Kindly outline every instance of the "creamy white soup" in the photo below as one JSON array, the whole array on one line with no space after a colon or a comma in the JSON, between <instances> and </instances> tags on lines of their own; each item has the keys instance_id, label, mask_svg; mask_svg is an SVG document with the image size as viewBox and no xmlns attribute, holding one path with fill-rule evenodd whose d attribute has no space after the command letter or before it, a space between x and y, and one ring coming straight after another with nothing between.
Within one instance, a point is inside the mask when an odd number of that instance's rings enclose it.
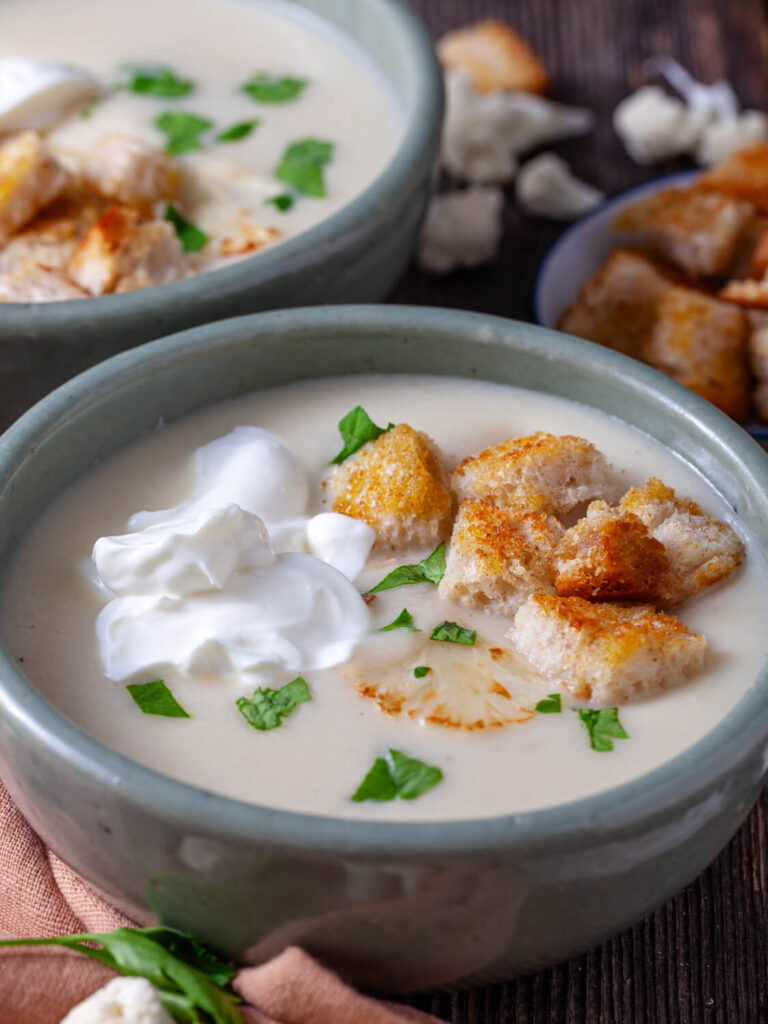
<instances>
[{"instance_id":1,"label":"creamy white soup","mask_svg":"<svg viewBox=\"0 0 768 1024\"><path fill-rule=\"evenodd\" d=\"M119 752L172 777L258 805L353 818L414 821L479 818L554 806L619 785L661 765L706 735L752 686L764 661L765 562L711 486L668 450L621 422L571 402L485 382L404 376L334 378L269 389L210 408L151 434L93 469L53 503L32 528L5 583L0 624L3 641L35 686L72 720ZM542 431L577 435L594 443L611 463L611 484L617 495L654 475L735 528L746 544L746 560L728 579L673 609L686 625L709 640L703 667L684 682L618 707L625 738L613 738L613 750L595 750L577 711L591 706L535 671L508 641L511 618L445 600L430 581L383 590L366 603L357 599L396 567L426 558L433 547L370 555L360 573L354 563L367 555L363 528L328 555L329 532L311 542L290 540L291 528L303 537L307 518L329 511L322 481L341 445L336 423L358 404L379 424L408 423L436 441L446 467L507 438ZM254 666L237 646L238 623L215 649L196 642L205 636L204 604L192 604L180 631L153 596L119 597L94 585L90 557L97 539L124 536L117 548L95 553L102 573L122 595L129 575L136 595L154 587L151 565L169 568L153 547L140 575L124 558L124 537L132 530L162 529L163 511L179 505L193 518L200 513L200 475L225 462L222 454L235 429L261 445L267 431L294 454L307 474L308 491L284 473L278 498L302 505L304 518L290 523L275 506L262 512L276 549L293 552L262 572L283 572L316 563L331 582L317 601L315 623L307 620L295 576L252 598L260 629L276 622L290 641ZM391 749L439 771L443 777L415 799L352 801L372 765ZM307 688L278 727L265 731L253 727L236 703L251 700L257 688L281 688L297 675L289 665L309 662L329 665L300 672ZM414 686L405 704L376 699L388 686L422 668L460 718L466 707L467 721L440 725L433 694ZM472 696L473 682L490 672L503 681L515 705L502 724L464 728L483 716L482 699ZM189 718L145 713L125 688L161 679ZM248 485L248 454L227 479L208 477L209 495ZM473 646L431 639L434 629L447 621L477 636ZM238 548L259 567L264 548L257 529ZM322 551L355 581L306 554ZM562 711L545 714L540 701L559 695ZM419 629L381 629L399 620ZM113 658L105 672L105 635ZM217 558L231 549L213 544ZM229 592L230 611L239 596Z\"/></svg>"}]
</instances>

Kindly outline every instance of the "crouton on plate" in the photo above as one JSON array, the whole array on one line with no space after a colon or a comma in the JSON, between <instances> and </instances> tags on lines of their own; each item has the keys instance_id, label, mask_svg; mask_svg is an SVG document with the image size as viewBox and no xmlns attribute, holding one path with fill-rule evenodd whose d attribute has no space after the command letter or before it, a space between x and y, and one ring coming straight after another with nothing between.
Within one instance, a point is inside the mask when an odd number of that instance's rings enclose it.
<instances>
[{"instance_id":1,"label":"crouton on plate","mask_svg":"<svg viewBox=\"0 0 768 1024\"><path fill-rule=\"evenodd\" d=\"M61 194L68 182L68 174L52 155L37 134L33 132L24 132L11 138L0 147L0 245L5 244L15 232L29 222L38 212Z\"/></svg>"},{"instance_id":2,"label":"crouton on plate","mask_svg":"<svg viewBox=\"0 0 768 1024\"><path fill-rule=\"evenodd\" d=\"M473 87L480 92L503 90L516 90L543 94L548 90L549 78L546 68L522 37L503 21L488 20L446 33L437 43L438 57L447 70L462 70L468 77Z\"/></svg>"},{"instance_id":3,"label":"crouton on plate","mask_svg":"<svg viewBox=\"0 0 768 1024\"><path fill-rule=\"evenodd\" d=\"M564 686L577 698L611 706L652 694L666 687L678 684L702 666L707 644L706 638L692 632L676 618L644 605L630 606L592 603L579 597L565 597L537 594L530 597L517 613L508 636L514 646L543 676Z\"/></svg>"},{"instance_id":4,"label":"crouton on plate","mask_svg":"<svg viewBox=\"0 0 768 1024\"><path fill-rule=\"evenodd\" d=\"M147 214L156 202L173 199L178 192L180 177L179 165L169 155L140 139L120 133L103 136L86 157L83 167L84 178L102 197L114 203L139 209Z\"/></svg>"},{"instance_id":5,"label":"crouton on plate","mask_svg":"<svg viewBox=\"0 0 768 1024\"><path fill-rule=\"evenodd\" d=\"M720 193L750 202L759 210L764 212L768 211L768 143L759 142L734 153L725 161L707 171L697 179L696 188Z\"/></svg>"}]
</instances>

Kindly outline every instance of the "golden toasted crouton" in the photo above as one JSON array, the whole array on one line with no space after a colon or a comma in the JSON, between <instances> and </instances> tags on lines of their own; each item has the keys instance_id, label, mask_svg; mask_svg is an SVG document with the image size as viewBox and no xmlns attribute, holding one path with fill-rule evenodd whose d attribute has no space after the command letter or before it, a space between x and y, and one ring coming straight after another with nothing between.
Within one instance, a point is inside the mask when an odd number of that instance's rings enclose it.
<instances>
[{"instance_id":1,"label":"golden toasted crouton","mask_svg":"<svg viewBox=\"0 0 768 1024\"><path fill-rule=\"evenodd\" d=\"M25 303L30 302L36 303L85 298L86 294L57 271L44 268L31 266L22 270L16 270L8 272L0 272L0 303L13 302Z\"/></svg>"},{"instance_id":2,"label":"golden toasted crouton","mask_svg":"<svg viewBox=\"0 0 768 1024\"><path fill-rule=\"evenodd\" d=\"M635 232L660 256L691 278L723 274L733 260L740 238L754 217L755 209L751 204L729 196L697 190L665 189L646 198L624 210L617 219L615 225L619 230Z\"/></svg>"},{"instance_id":3,"label":"golden toasted crouton","mask_svg":"<svg viewBox=\"0 0 768 1024\"><path fill-rule=\"evenodd\" d=\"M704 514L696 503L677 496L674 491L656 478L650 478L643 487L630 489L619 502L621 512L631 512L642 520L652 537L663 544L672 569L674 581L665 599L670 603L679 602L724 579L740 565L744 558L744 547L739 537L729 525Z\"/></svg>"},{"instance_id":4,"label":"golden toasted crouton","mask_svg":"<svg viewBox=\"0 0 768 1024\"><path fill-rule=\"evenodd\" d=\"M723 274L726 278L734 278L738 279L763 276L764 270L755 273L756 268L760 266L763 259L768 260L768 250L760 246L764 238L768 238L768 215L755 213L739 236L733 255Z\"/></svg>"},{"instance_id":5,"label":"golden toasted crouton","mask_svg":"<svg viewBox=\"0 0 768 1024\"><path fill-rule=\"evenodd\" d=\"M489 92L501 90L545 93L549 85L549 77L546 68L522 37L507 24L497 20L487 20L482 22L446 33L437 43L437 52L442 65L448 70L460 70L466 74L475 90L479 92Z\"/></svg>"},{"instance_id":6,"label":"golden toasted crouton","mask_svg":"<svg viewBox=\"0 0 768 1024\"><path fill-rule=\"evenodd\" d=\"M334 511L365 521L376 531L378 549L399 549L412 546L428 546L448 535L453 511L453 501L441 463L438 449L427 435L416 431L406 424L398 424L361 448L338 467L328 480L333 498L332 507Z\"/></svg>"},{"instance_id":7,"label":"golden toasted crouton","mask_svg":"<svg viewBox=\"0 0 768 1024\"><path fill-rule=\"evenodd\" d=\"M641 347L653 328L661 296L670 282L650 260L638 253L627 250L614 250L606 261L582 286L578 299L564 313L558 326L560 330L595 342L639 359Z\"/></svg>"},{"instance_id":8,"label":"golden toasted crouton","mask_svg":"<svg viewBox=\"0 0 768 1024\"><path fill-rule=\"evenodd\" d=\"M103 210L103 203L91 194L85 193L72 180L64 193L50 204L24 228L17 232L5 247L0 249L0 272L30 272L39 268L64 272L81 235L94 223Z\"/></svg>"},{"instance_id":9,"label":"golden toasted crouton","mask_svg":"<svg viewBox=\"0 0 768 1024\"><path fill-rule=\"evenodd\" d=\"M740 306L768 310L768 276L758 280L749 279L728 281L724 287L717 292L718 298L726 302L734 303Z\"/></svg>"},{"instance_id":10,"label":"golden toasted crouton","mask_svg":"<svg viewBox=\"0 0 768 1024\"><path fill-rule=\"evenodd\" d=\"M112 292L125 292L178 280L185 272L184 253L173 227L166 221L142 221L136 211L120 207L109 207L83 237L68 264L68 274L77 285L92 295L101 295Z\"/></svg>"},{"instance_id":11,"label":"golden toasted crouton","mask_svg":"<svg viewBox=\"0 0 768 1024\"><path fill-rule=\"evenodd\" d=\"M743 420L749 412L749 379L747 359L748 324L741 311L693 289L671 286L665 291L658 306L657 317L651 333L641 348L641 357L648 363L697 393L734 418Z\"/></svg>"},{"instance_id":12,"label":"golden toasted crouton","mask_svg":"<svg viewBox=\"0 0 768 1024\"><path fill-rule=\"evenodd\" d=\"M0 147L0 245L5 244L15 232L26 224L44 207L55 199L65 188L68 178L67 172L50 153L38 135L33 132L24 132L11 138Z\"/></svg>"},{"instance_id":13,"label":"golden toasted crouton","mask_svg":"<svg viewBox=\"0 0 768 1024\"><path fill-rule=\"evenodd\" d=\"M750 268L749 277L758 280L764 278L768 270L768 229L764 228L764 219L758 221L763 229L752 251L750 263ZM747 275L738 275L731 266L730 271L730 276L736 278Z\"/></svg>"},{"instance_id":14,"label":"golden toasted crouton","mask_svg":"<svg viewBox=\"0 0 768 1024\"><path fill-rule=\"evenodd\" d=\"M556 436L543 431L530 436L509 439L461 462L451 473L451 485L459 498L479 498L519 514L526 499L533 494L539 505L532 511L546 511L562 516L582 502L602 495L607 485L608 467L604 456L589 441L570 435Z\"/></svg>"},{"instance_id":15,"label":"golden toasted crouton","mask_svg":"<svg viewBox=\"0 0 768 1024\"><path fill-rule=\"evenodd\" d=\"M722 163L710 169L698 178L695 187L699 189L721 193L750 202L759 210L764 212L768 211L768 143L759 142L734 153Z\"/></svg>"},{"instance_id":16,"label":"golden toasted crouton","mask_svg":"<svg viewBox=\"0 0 768 1024\"><path fill-rule=\"evenodd\" d=\"M613 706L676 684L701 667L707 644L705 637L693 633L677 619L645 605L627 606L592 603L578 597L562 597L539 594L531 596L516 614L513 626L507 635L520 653L544 676L565 686L575 697Z\"/></svg>"},{"instance_id":17,"label":"golden toasted crouton","mask_svg":"<svg viewBox=\"0 0 768 1024\"><path fill-rule=\"evenodd\" d=\"M554 517L538 514L528 514L514 521L505 511L485 501L463 500L454 524L446 559L446 571L439 585L439 595L471 607L482 607L501 614L512 614L531 592L553 592L552 554L563 529Z\"/></svg>"},{"instance_id":18,"label":"golden toasted crouton","mask_svg":"<svg viewBox=\"0 0 768 1024\"><path fill-rule=\"evenodd\" d=\"M86 182L103 197L111 202L139 209L142 213L149 213L156 202L173 199L179 190L180 172L178 165L171 156L140 139L120 133L106 135L98 141L84 162L83 173Z\"/></svg>"},{"instance_id":19,"label":"golden toasted crouton","mask_svg":"<svg viewBox=\"0 0 768 1024\"><path fill-rule=\"evenodd\" d=\"M655 603L664 599L672 585L670 564L664 546L650 535L641 520L631 513L623 513L601 501L590 503L586 516L565 532L554 553L555 585L557 595L576 596L589 600Z\"/></svg>"},{"instance_id":20,"label":"golden toasted crouton","mask_svg":"<svg viewBox=\"0 0 768 1024\"><path fill-rule=\"evenodd\" d=\"M242 255L259 250L280 236L280 231L275 228L260 224L254 221L247 211L243 211L236 224L231 234L223 238L219 244L219 254L223 256Z\"/></svg>"}]
</instances>

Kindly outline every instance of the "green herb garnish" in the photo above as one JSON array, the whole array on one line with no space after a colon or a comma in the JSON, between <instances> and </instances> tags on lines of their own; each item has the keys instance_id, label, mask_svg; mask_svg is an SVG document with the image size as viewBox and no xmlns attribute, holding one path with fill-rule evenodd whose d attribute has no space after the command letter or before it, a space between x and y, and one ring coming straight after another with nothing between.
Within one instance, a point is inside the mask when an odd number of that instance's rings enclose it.
<instances>
[{"instance_id":1,"label":"green herb garnish","mask_svg":"<svg viewBox=\"0 0 768 1024\"><path fill-rule=\"evenodd\" d=\"M323 198L327 195L322 171L332 158L334 146L331 142L310 138L292 143L288 146L276 171L276 178L306 195L316 198Z\"/></svg>"},{"instance_id":2,"label":"green herb garnish","mask_svg":"<svg viewBox=\"0 0 768 1024\"><path fill-rule=\"evenodd\" d=\"M274 205L280 212L285 212L291 209L294 204L294 197L288 193L283 193L264 200L264 204Z\"/></svg>"},{"instance_id":3,"label":"green herb garnish","mask_svg":"<svg viewBox=\"0 0 768 1024\"><path fill-rule=\"evenodd\" d=\"M428 582L436 585L442 579L446 569L445 556L445 542L441 542L435 550L425 559L414 565L407 565L396 568L367 593L373 594L400 586Z\"/></svg>"},{"instance_id":4,"label":"green herb garnish","mask_svg":"<svg viewBox=\"0 0 768 1024\"><path fill-rule=\"evenodd\" d=\"M414 668L414 676L417 678L422 678L433 670L428 666L418 666Z\"/></svg>"},{"instance_id":5,"label":"green herb garnish","mask_svg":"<svg viewBox=\"0 0 768 1024\"><path fill-rule=\"evenodd\" d=\"M435 628L429 638L436 641L448 642L466 645L474 645L476 641L477 635L476 631L467 629L458 625L457 623L446 620Z\"/></svg>"},{"instance_id":6,"label":"green herb garnish","mask_svg":"<svg viewBox=\"0 0 768 1024\"><path fill-rule=\"evenodd\" d=\"M264 103L281 103L297 99L308 85L308 80L290 76L277 76L265 71L255 73L248 82L242 86L242 90L256 101Z\"/></svg>"},{"instance_id":7,"label":"green herb garnish","mask_svg":"<svg viewBox=\"0 0 768 1024\"><path fill-rule=\"evenodd\" d=\"M441 781L443 777L441 770L417 759L411 758L396 750L390 749L387 756L377 758L373 765L352 797L353 801L360 802L369 800L389 801L397 797L407 800L414 799L431 789Z\"/></svg>"},{"instance_id":8,"label":"green herb garnish","mask_svg":"<svg viewBox=\"0 0 768 1024\"><path fill-rule=\"evenodd\" d=\"M562 709L562 697L560 693L549 694L546 698L541 699L535 706L535 711L542 714L561 713Z\"/></svg>"},{"instance_id":9,"label":"green herb garnish","mask_svg":"<svg viewBox=\"0 0 768 1024\"><path fill-rule=\"evenodd\" d=\"M295 710L298 704L312 700L308 685L302 677L298 677L277 690L257 688L253 695L253 699L239 698L236 703L242 715L251 726L262 731L272 730L282 725L284 719L290 716Z\"/></svg>"},{"instance_id":10,"label":"green herb garnish","mask_svg":"<svg viewBox=\"0 0 768 1024\"><path fill-rule=\"evenodd\" d=\"M130 684L126 687L130 695L144 714L156 715L177 718L190 718L189 713L181 707L163 680L156 680L141 684Z\"/></svg>"},{"instance_id":11,"label":"green herb garnish","mask_svg":"<svg viewBox=\"0 0 768 1024\"><path fill-rule=\"evenodd\" d=\"M191 93L195 88L194 81L180 79L171 68L157 65L137 66L128 65L124 69L130 76L129 82L118 86L136 93L171 99L183 97Z\"/></svg>"},{"instance_id":12,"label":"green herb garnish","mask_svg":"<svg viewBox=\"0 0 768 1024\"><path fill-rule=\"evenodd\" d=\"M589 734L591 748L596 751L603 752L613 750L613 739L628 739L628 735L621 725L618 718L618 707L598 709L579 709L578 714L580 720L587 730Z\"/></svg>"},{"instance_id":13,"label":"green herb garnish","mask_svg":"<svg viewBox=\"0 0 768 1024\"><path fill-rule=\"evenodd\" d=\"M338 455L330 463L339 465L369 441L374 440L393 427L391 423L385 428L378 427L370 418L363 408L358 405L349 412L339 421L338 426L344 445Z\"/></svg>"},{"instance_id":14,"label":"green herb garnish","mask_svg":"<svg viewBox=\"0 0 768 1024\"><path fill-rule=\"evenodd\" d=\"M167 111L157 117L154 122L155 126L167 135L166 151L176 156L202 148L201 135L212 127L212 122L187 112L179 111Z\"/></svg>"},{"instance_id":15,"label":"green herb garnish","mask_svg":"<svg viewBox=\"0 0 768 1024\"><path fill-rule=\"evenodd\" d=\"M110 933L85 933L51 938L2 940L0 947L57 945L74 950L103 963L127 976L145 977L155 986L160 1000L174 1019L189 1024L200 1021L199 1012L214 1024L243 1024L243 1019L236 1006L241 1000L227 988L235 972L214 953L193 936L171 928L151 927L142 929L120 928Z\"/></svg>"},{"instance_id":16,"label":"green herb garnish","mask_svg":"<svg viewBox=\"0 0 768 1024\"><path fill-rule=\"evenodd\" d=\"M215 141L221 143L239 141L247 137L261 122L257 119L236 123L218 134Z\"/></svg>"},{"instance_id":17,"label":"green herb garnish","mask_svg":"<svg viewBox=\"0 0 768 1024\"><path fill-rule=\"evenodd\" d=\"M204 247L208 240L208 236L203 231L184 219L170 203L166 208L164 219L172 224L185 252L198 252Z\"/></svg>"},{"instance_id":18,"label":"green herb garnish","mask_svg":"<svg viewBox=\"0 0 768 1024\"><path fill-rule=\"evenodd\" d=\"M398 616L389 624L379 629L379 632L391 631L401 629L413 632L421 631L415 626L413 616L404 608Z\"/></svg>"}]
</instances>

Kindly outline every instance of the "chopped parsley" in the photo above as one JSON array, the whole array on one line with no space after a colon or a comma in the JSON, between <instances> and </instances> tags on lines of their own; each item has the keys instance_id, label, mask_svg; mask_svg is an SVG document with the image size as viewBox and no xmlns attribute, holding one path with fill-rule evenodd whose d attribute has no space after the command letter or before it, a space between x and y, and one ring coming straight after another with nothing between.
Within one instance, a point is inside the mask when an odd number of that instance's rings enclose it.
<instances>
[{"instance_id":1,"label":"chopped parsley","mask_svg":"<svg viewBox=\"0 0 768 1024\"><path fill-rule=\"evenodd\" d=\"M393 427L391 423L385 428L378 427L370 418L364 409L358 404L338 422L338 426L344 445L338 455L332 460L332 464L340 464L357 451L369 441L374 440Z\"/></svg>"},{"instance_id":2,"label":"chopped parsley","mask_svg":"<svg viewBox=\"0 0 768 1024\"><path fill-rule=\"evenodd\" d=\"M278 76L265 71L255 73L242 87L242 91L258 102L275 104L295 100L300 96L309 83L308 80L291 76Z\"/></svg>"},{"instance_id":3,"label":"chopped parsley","mask_svg":"<svg viewBox=\"0 0 768 1024\"><path fill-rule=\"evenodd\" d=\"M257 688L251 701L244 697L237 700L237 707L250 726L262 731L272 730L282 725L284 719L290 716L300 703L312 700L308 685L302 677L298 677L277 690Z\"/></svg>"},{"instance_id":4,"label":"chopped parsley","mask_svg":"<svg viewBox=\"0 0 768 1024\"><path fill-rule=\"evenodd\" d=\"M279 180L306 195L316 198L325 198L326 192L323 171L332 158L334 146L332 142L310 138L291 143L286 149L276 172L276 176Z\"/></svg>"},{"instance_id":5,"label":"chopped parsley","mask_svg":"<svg viewBox=\"0 0 768 1024\"><path fill-rule=\"evenodd\" d=\"M198 252L204 247L208 240L208 236L203 231L184 219L171 204L166 206L164 219L172 224L185 252Z\"/></svg>"},{"instance_id":6,"label":"chopped parsley","mask_svg":"<svg viewBox=\"0 0 768 1024\"><path fill-rule=\"evenodd\" d=\"M536 712L541 714L562 713L562 696L558 693L554 693L538 701L534 708Z\"/></svg>"},{"instance_id":7,"label":"chopped parsley","mask_svg":"<svg viewBox=\"0 0 768 1024\"><path fill-rule=\"evenodd\" d=\"M263 203L275 206L279 211L284 212L290 210L293 206L295 201L293 196L289 193L284 193L265 199Z\"/></svg>"},{"instance_id":8,"label":"chopped parsley","mask_svg":"<svg viewBox=\"0 0 768 1024\"><path fill-rule=\"evenodd\" d=\"M458 625L457 623L446 620L435 628L429 638L436 641L448 642L466 645L475 645L477 636L476 631L467 629Z\"/></svg>"},{"instance_id":9,"label":"chopped parsley","mask_svg":"<svg viewBox=\"0 0 768 1024\"><path fill-rule=\"evenodd\" d=\"M220 143L240 141L250 135L254 129L258 127L261 122L257 119L247 121L239 122L224 130L217 135L215 141Z\"/></svg>"},{"instance_id":10,"label":"chopped parsley","mask_svg":"<svg viewBox=\"0 0 768 1024\"><path fill-rule=\"evenodd\" d=\"M379 632L391 631L401 629L413 632L421 631L415 626L413 616L404 608L398 616L389 624L381 628Z\"/></svg>"},{"instance_id":11,"label":"chopped parsley","mask_svg":"<svg viewBox=\"0 0 768 1024\"><path fill-rule=\"evenodd\" d=\"M418 666L414 668L414 676L417 678L422 678L433 670L428 666Z\"/></svg>"},{"instance_id":12,"label":"chopped parsley","mask_svg":"<svg viewBox=\"0 0 768 1024\"><path fill-rule=\"evenodd\" d=\"M408 800L414 799L431 789L441 781L443 777L441 770L391 748L385 757L376 758L373 765L352 797L352 801L361 802L369 800L388 801L398 798Z\"/></svg>"},{"instance_id":13,"label":"chopped parsley","mask_svg":"<svg viewBox=\"0 0 768 1024\"><path fill-rule=\"evenodd\" d=\"M162 679L140 684L130 684L126 687L131 697L144 714L156 715L175 718L191 718L190 714L177 702L172 693Z\"/></svg>"},{"instance_id":14,"label":"chopped parsley","mask_svg":"<svg viewBox=\"0 0 768 1024\"><path fill-rule=\"evenodd\" d=\"M418 584L424 582L438 584L443 577L446 569L445 556L445 542L441 542L435 550L425 559L414 565L407 565L396 568L367 593L372 594L404 585Z\"/></svg>"},{"instance_id":15,"label":"chopped parsley","mask_svg":"<svg viewBox=\"0 0 768 1024\"><path fill-rule=\"evenodd\" d=\"M579 720L585 727L589 734L591 748L596 751L604 752L613 750L613 739L625 739L629 738L619 721L617 707L598 709L578 709Z\"/></svg>"},{"instance_id":16,"label":"chopped parsley","mask_svg":"<svg viewBox=\"0 0 768 1024\"><path fill-rule=\"evenodd\" d=\"M154 122L155 126L167 135L166 146L166 151L176 156L203 148L200 136L212 127L212 122L191 113L182 111L167 111L158 116Z\"/></svg>"},{"instance_id":17,"label":"chopped parsley","mask_svg":"<svg viewBox=\"0 0 768 1024\"><path fill-rule=\"evenodd\" d=\"M179 78L171 68L159 65L128 65L124 69L130 76L128 81L118 87L137 93L169 99L181 98L190 94L195 88L194 82Z\"/></svg>"}]
</instances>

